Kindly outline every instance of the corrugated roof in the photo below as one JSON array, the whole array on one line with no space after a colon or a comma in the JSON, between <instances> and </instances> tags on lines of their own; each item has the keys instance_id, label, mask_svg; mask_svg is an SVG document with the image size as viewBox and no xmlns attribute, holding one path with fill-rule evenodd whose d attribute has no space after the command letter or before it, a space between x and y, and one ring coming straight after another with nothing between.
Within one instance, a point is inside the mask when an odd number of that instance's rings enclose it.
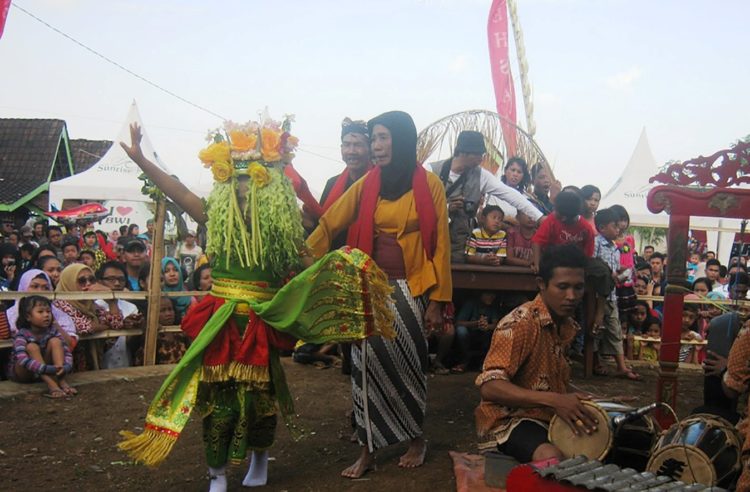
<instances>
[{"instance_id":1,"label":"corrugated roof","mask_svg":"<svg viewBox=\"0 0 750 492\"><path fill-rule=\"evenodd\" d=\"M74 167L74 172L77 174L87 170L100 160L103 155L109 150L113 143L112 141L106 140L71 139L70 144Z\"/></svg>"},{"instance_id":2,"label":"corrugated roof","mask_svg":"<svg viewBox=\"0 0 750 492\"><path fill-rule=\"evenodd\" d=\"M50 119L0 119L0 204L9 205L19 200L46 182L56 155L58 155L58 165L62 169L56 170L64 176L69 175L68 167L68 158L65 152L57 153L66 126L64 120Z\"/></svg>"}]
</instances>

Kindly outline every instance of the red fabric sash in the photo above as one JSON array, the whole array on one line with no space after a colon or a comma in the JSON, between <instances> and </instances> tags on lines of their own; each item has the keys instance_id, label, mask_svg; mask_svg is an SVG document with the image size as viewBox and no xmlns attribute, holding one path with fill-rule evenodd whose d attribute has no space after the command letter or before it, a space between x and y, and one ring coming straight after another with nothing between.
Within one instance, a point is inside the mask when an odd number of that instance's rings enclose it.
<instances>
[{"instance_id":1,"label":"red fabric sash","mask_svg":"<svg viewBox=\"0 0 750 492\"><path fill-rule=\"evenodd\" d=\"M284 171L285 175L289 178L293 186L295 193L299 199L304 203L304 210L318 218L324 213L324 209L320 205L310 191L305 179L293 168L291 162L285 166Z\"/></svg>"},{"instance_id":2,"label":"red fabric sash","mask_svg":"<svg viewBox=\"0 0 750 492\"><path fill-rule=\"evenodd\" d=\"M226 325L217 335L207 348L203 357L203 364L209 366L220 365L235 361L245 365L262 366L269 366L269 351L271 347L283 350L293 350L296 341L293 337L277 331L270 327L261 319L251 311L249 315L248 324L245 328L244 335L241 335L234 317L230 317ZM207 294L200 303L191 308L181 323L182 330L190 339L195 339L210 317L226 300Z\"/></svg>"},{"instance_id":3,"label":"red fabric sash","mask_svg":"<svg viewBox=\"0 0 750 492\"><path fill-rule=\"evenodd\" d=\"M339 177L332 188L327 197L323 207L324 212L328 210L338 198L340 198L346 190L346 186L349 179L349 169L347 168ZM370 163L365 174L370 171L374 167Z\"/></svg>"},{"instance_id":4,"label":"red fabric sash","mask_svg":"<svg viewBox=\"0 0 750 492\"><path fill-rule=\"evenodd\" d=\"M374 233L374 217L381 186L381 168L376 166L373 170L366 175L360 202L358 217L349 229L347 240L348 245L359 249L372 256ZM417 165L413 175L412 186L416 209L419 219L419 225L424 249L428 258L432 260L437 244L437 215L427 181L427 175L425 170L421 165Z\"/></svg>"}]
</instances>

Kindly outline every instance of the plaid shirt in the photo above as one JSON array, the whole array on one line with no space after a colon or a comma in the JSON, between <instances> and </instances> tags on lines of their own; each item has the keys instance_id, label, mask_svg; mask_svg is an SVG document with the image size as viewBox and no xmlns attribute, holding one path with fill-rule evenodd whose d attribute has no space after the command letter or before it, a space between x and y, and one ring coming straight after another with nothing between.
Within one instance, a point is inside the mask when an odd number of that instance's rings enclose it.
<instances>
[{"instance_id":1,"label":"plaid shirt","mask_svg":"<svg viewBox=\"0 0 750 492\"><path fill-rule=\"evenodd\" d=\"M620 267L620 252L616 245L613 241L607 239L600 234L597 234L595 241L594 257L599 258L607 264L612 272L616 273ZM612 301L616 301L616 294L613 288L609 298Z\"/></svg>"}]
</instances>

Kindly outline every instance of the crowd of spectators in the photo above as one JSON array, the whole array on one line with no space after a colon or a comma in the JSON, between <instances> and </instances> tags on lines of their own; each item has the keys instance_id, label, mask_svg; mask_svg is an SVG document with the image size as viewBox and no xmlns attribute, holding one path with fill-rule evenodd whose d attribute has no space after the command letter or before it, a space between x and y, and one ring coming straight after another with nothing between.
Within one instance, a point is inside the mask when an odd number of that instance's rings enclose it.
<instances>
[{"instance_id":1,"label":"crowd of spectators","mask_svg":"<svg viewBox=\"0 0 750 492\"><path fill-rule=\"evenodd\" d=\"M153 226L149 220L148 234L140 234L136 224L108 234L90 228L47 226L46 221L40 221L15 230L3 231L3 241L0 245L0 289L7 291L28 292L29 296L16 301L6 301L0 308L0 339L13 339L12 347L0 350L1 377L23 382L44 380L50 389L46 395L55 398L72 396L75 392L65 381L65 376L72 371L84 371L99 368L120 368L143 363L143 335L100 337L91 336L107 330L144 330L147 301L139 300L131 302L106 295L94 300L55 300L45 303L32 296L36 292L90 292L147 291ZM210 267L195 240L195 233L191 231L185 243L177 246L184 252L179 259L168 257L162 261L162 291L210 290L211 280ZM176 325L198 298L164 296L160 298L159 323L162 327ZM187 348L186 338L180 333L159 332L157 347L157 363L176 363ZM35 318L34 312L47 309L49 322L41 315Z\"/></svg>"}]
</instances>

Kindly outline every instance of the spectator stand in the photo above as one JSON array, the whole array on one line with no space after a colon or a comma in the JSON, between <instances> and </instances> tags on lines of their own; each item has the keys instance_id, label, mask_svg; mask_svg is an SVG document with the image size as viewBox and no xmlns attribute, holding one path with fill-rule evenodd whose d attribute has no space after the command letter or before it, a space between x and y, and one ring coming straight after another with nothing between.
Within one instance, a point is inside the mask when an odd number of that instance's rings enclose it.
<instances>
[{"instance_id":1,"label":"spectator stand","mask_svg":"<svg viewBox=\"0 0 750 492\"><path fill-rule=\"evenodd\" d=\"M719 151L708 157L699 157L680 164L674 164L650 179L650 182L659 182L665 184L654 187L647 196L647 205L650 211L655 214L665 211L669 214L669 226L667 244L667 285L664 304L664 313L659 380L657 386L657 400L675 407L677 392L677 373L684 294L689 291L686 278L687 246L691 216L727 218L746 220L750 214L750 189L728 188L731 186L750 183L750 143L740 143L732 148ZM663 427L671 421L671 417L659 408L657 418Z\"/></svg>"}]
</instances>

